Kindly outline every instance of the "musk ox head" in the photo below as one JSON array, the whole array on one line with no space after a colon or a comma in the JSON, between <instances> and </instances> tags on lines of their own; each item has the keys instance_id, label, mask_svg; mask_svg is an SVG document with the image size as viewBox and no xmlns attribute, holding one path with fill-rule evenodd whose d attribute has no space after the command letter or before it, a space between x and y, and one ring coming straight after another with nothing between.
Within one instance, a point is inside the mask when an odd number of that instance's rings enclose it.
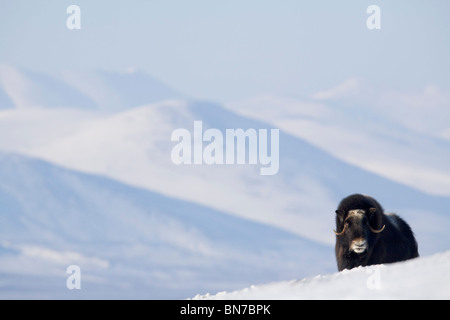
<instances>
[{"instance_id":1,"label":"musk ox head","mask_svg":"<svg viewBox=\"0 0 450 320\"><path fill-rule=\"evenodd\" d=\"M352 209L347 211L341 210L336 210L336 215L337 229L340 232L333 230L336 236L340 237L340 241L343 247L346 247L349 252L353 252L357 254L362 254L367 253L372 244L376 234L381 233L384 229L384 225L378 229L375 227L379 219L377 213L377 208L372 207L367 210L361 209Z\"/></svg>"}]
</instances>

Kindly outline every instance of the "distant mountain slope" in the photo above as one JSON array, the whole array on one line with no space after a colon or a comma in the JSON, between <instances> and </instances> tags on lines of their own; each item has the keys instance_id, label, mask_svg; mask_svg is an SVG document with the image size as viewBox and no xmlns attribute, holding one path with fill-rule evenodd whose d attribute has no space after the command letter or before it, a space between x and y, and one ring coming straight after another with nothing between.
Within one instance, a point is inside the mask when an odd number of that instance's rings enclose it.
<instances>
[{"instance_id":1,"label":"distant mountain slope","mask_svg":"<svg viewBox=\"0 0 450 320\"><path fill-rule=\"evenodd\" d=\"M4 88L0 88L0 110L5 109L9 109L14 108L14 104L13 102L7 93L5 92Z\"/></svg>"},{"instance_id":2,"label":"distant mountain slope","mask_svg":"<svg viewBox=\"0 0 450 320\"><path fill-rule=\"evenodd\" d=\"M99 70L95 71L85 71L75 70L67 71L57 77L19 67L2 64L0 68L0 109L15 107L22 108L45 107L45 108L64 107L112 112L167 99L185 98L185 96L141 71L137 70L131 70L127 72L116 72Z\"/></svg>"},{"instance_id":3,"label":"distant mountain slope","mask_svg":"<svg viewBox=\"0 0 450 320\"><path fill-rule=\"evenodd\" d=\"M128 186L119 182L99 176L85 174L61 168L42 161L12 154L0 153L0 298L183 298L205 290L211 291L238 288L256 282L272 281L309 275L311 270L327 271L335 267L332 249L298 237L276 228L235 217L207 207L168 197L149 191ZM66 268L71 264L80 265L82 290L68 290L66 286Z\"/></svg>"},{"instance_id":4,"label":"distant mountain slope","mask_svg":"<svg viewBox=\"0 0 450 320\"><path fill-rule=\"evenodd\" d=\"M68 83L93 100L97 105L99 109L107 111L115 111L127 109L147 104L169 99L179 99L186 98L185 95L166 85L140 70L131 69L126 72L113 72L104 70L90 71L68 71L63 74L61 78Z\"/></svg>"},{"instance_id":5,"label":"distant mountain slope","mask_svg":"<svg viewBox=\"0 0 450 320\"><path fill-rule=\"evenodd\" d=\"M368 84L361 84L355 80L346 83L356 85L354 92L348 92L345 98L329 96L332 94L316 94L322 99L293 99L282 97L265 96L226 104L226 108L243 116L266 122L304 140L346 162L387 178L431 194L449 196L450 192L450 154L450 142L445 132L450 132L449 122L450 116L450 94L443 93L436 89L428 88L423 92L411 94L375 88Z\"/></svg>"},{"instance_id":6,"label":"distant mountain slope","mask_svg":"<svg viewBox=\"0 0 450 320\"><path fill-rule=\"evenodd\" d=\"M0 65L0 83L1 89L12 103L15 108L23 108L44 107L48 108L57 107L70 107L84 109L93 109L97 108L94 102L85 95L69 85L49 75L21 68L14 67L9 65Z\"/></svg>"}]
</instances>

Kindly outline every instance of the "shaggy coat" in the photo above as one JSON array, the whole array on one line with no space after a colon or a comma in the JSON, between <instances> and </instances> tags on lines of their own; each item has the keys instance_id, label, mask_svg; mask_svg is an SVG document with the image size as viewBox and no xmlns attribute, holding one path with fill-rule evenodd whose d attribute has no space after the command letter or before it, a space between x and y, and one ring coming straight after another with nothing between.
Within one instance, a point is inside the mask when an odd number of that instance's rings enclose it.
<instances>
[{"instance_id":1,"label":"shaggy coat","mask_svg":"<svg viewBox=\"0 0 450 320\"><path fill-rule=\"evenodd\" d=\"M340 203L336 212L336 240L335 251L338 270L351 269L358 266L363 266L396 262L418 257L418 247L413 232L407 223L401 218L394 214L385 214L383 209L379 203L374 199L368 196L359 194L354 194L343 199Z\"/></svg>"}]
</instances>

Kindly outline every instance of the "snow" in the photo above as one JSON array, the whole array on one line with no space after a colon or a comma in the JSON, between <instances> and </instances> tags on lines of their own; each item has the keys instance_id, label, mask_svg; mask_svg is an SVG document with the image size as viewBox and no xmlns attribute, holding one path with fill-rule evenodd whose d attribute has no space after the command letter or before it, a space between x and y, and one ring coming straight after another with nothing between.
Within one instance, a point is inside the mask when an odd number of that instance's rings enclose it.
<instances>
[{"instance_id":1,"label":"snow","mask_svg":"<svg viewBox=\"0 0 450 320\"><path fill-rule=\"evenodd\" d=\"M407 261L391 264L386 264L355 268L350 270L296 280L276 282L262 285L253 285L247 288L230 292L220 292L216 294L198 294L192 299L219 300L279 300L302 299L436 299L448 300L450 296L450 276L448 272L450 265L450 250L430 256L422 257Z\"/></svg>"}]
</instances>

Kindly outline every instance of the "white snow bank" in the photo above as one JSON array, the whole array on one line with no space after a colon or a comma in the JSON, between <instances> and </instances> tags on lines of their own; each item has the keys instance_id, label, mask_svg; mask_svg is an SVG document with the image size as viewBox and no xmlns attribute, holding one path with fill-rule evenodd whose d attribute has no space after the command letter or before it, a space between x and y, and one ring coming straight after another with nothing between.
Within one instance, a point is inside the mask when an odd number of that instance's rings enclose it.
<instances>
[{"instance_id":1,"label":"white snow bank","mask_svg":"<svg viewBox=\"0 0 450 320\"><path fill-rule=\"evenodd\" d=\"M419 258L400 263L362 267L326 275L319 275L315 277L296 280L279 282L255 286L232 292L220 292L215 295L197 295L193 299L207 299L226 300L239 299L246 300L309 299L450 299L450 251L431 256Z\"/></svg>"}]
</instances>

